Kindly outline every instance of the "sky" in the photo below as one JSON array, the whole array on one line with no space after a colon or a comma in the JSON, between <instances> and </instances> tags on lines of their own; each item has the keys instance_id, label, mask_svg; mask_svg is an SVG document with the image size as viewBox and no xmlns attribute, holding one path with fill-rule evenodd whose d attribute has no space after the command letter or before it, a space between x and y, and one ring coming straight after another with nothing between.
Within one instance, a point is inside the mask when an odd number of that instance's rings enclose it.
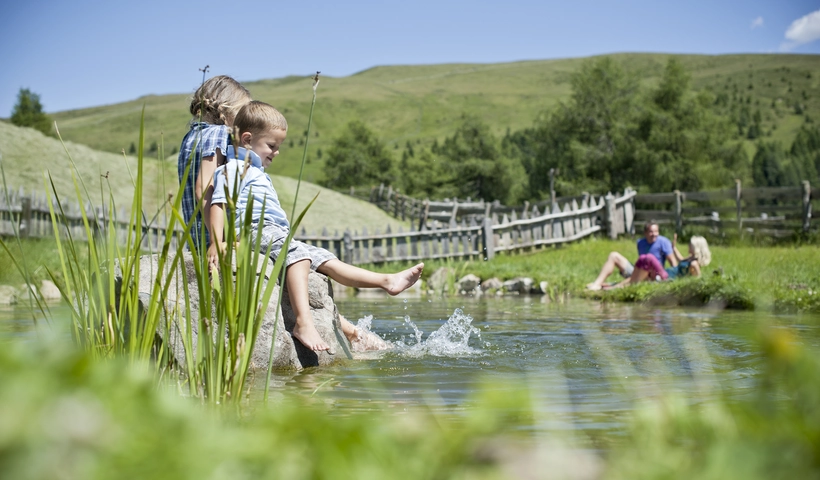
<instances>
[{"instance_id":1,"label":"sky","mask_svg":"<svg viewBox=\"0 0 820 480\"><path fill-rule=\"evenodd\" d=\"M489 63L579 57L622 52L688 53L693 54L766 53L820 54L820 1L776 0L691 0L687 2L584 0L554 2L550 0L466 1L435 0L397 1L315 1L239 0L156 1L26 0L5 5L0 23L0 69L0 117L9 118L21 87L38 94L47 113L129 101L148 94L192 93L202 80L201 68L208 64L208 75L227 74L242 82L319 72L333 77L347 76L378 65L408 65L454 63Z\"/></svg>"}]
</instances>

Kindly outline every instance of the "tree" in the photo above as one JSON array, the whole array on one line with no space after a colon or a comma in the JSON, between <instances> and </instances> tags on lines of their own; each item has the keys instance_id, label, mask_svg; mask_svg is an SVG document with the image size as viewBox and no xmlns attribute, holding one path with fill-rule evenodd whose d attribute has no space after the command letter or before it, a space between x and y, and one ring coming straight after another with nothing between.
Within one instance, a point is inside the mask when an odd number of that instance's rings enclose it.
<instances>
[{"instance_id":1,"label":"tree","mask_svg":"<svg viewBox=\"0 0 820 480\"><path fill-rule=\"evenodd\" d=\"M395 176L392 156L384 144L361 121L352 121L347 126L344 132L334 140L331 146L327 151L325 165L325 178L322 184L327 187L341 189L353 186L373 185L382 183L391 185L395 180Z\"/></svg>"},{"instance_id":2,"label":"tree","mask_svg":"<svg viewBox=\"0 0 820 480\"><path fill-rule=\"evenodd\" d=\"M606 58L585 63L572 78L572 99L539 116L532 129L511 134L504 143L519 158L529 178L529 198L545 198L548 193L549 169L560 169L555 190L561 195L576 194L582 191L598 192L615 191L631 185L643 191L697 190L725 186L745 168L746 158L741 143L734 140L736 127L731 120L716 113L715 99L707 92L691 92L688 72L675 60L668 62L657 88L641 89L632 74L610 59Z\"/></svg>"},{"instance_id":3,"label":"tree","mask_svg":"<svg viewBox=\"0 0 820 480\"><path fill-rule=\"evenodd\" d=\"M447 160L443 169L449 179L453 179L452 187L458 197L468 197L490 201L498 200L504 203L520 201L522 186L525 182L525 174L518 159L514 159L503 155L497 138L491 134L488 127L475 117L465 116L462 123L452 137L446 138L442 145L436 147L435 153Z\"/></svg>"},{"instance_id":4,"label":"tree","mask_svg":"<svg viewBox=\"0 0 820 480\"><path fill-rule=\"evenodd\" d=\"M17 102L12 109L11 123L18 126L34 128L48 135L52 135L52 120L43 110L39 95L30 91L29 89L21 88L18 94Z\"/></svg>"},{"instance_id":5,"label":"tree","mask_svg":"<svg viewBox=\"0 0 820 480\"><path fill-rule=\"evenodd\" d=\"M788 182L787 175L783 165L785 154L780 144L775 142L762 142L757 146L757 151L752 162L752 173L754 184L760 187L764 187L785 186Z\"/></svg>"}]
</instances>

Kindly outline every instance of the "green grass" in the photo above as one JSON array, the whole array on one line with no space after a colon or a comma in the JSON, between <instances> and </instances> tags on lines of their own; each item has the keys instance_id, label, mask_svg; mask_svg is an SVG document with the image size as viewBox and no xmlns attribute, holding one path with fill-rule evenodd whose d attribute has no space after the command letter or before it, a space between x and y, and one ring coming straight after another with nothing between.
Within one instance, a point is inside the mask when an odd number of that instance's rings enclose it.
<instances>
[{"instance_id":1,"label":"green grass","mask_svg":"<svg viewBox=\"0 0 820 480\"><path fill-rule=\"evenodd\" d=\"M360 119L392 148L397 144L402 150L407 141L425 144L452 135L463 113L474 115L489 125L496 135L530 126L537 115L570 96L570 75L587 59L573 58L493 64L452 64L417 66L381 66L342 78L323 77L319 91L322 108L316 112L304 180L315 183L322 179L322 163L316 154L319 149L326 150L350 120ZM759 108L764 119L762 129L788 146L805 118L794 114L792 106L797 101L804 103L809 116L820 122L820 63L815 55L755 55L675 55L691 73L694 87L732 94L736 85L739 96L751 97L750 110ZM198 73L193 70L191 91L176 95L148 96L124 103L53 114L65 138L103 151L118 152L136 141L141 107L145 105L147 143L164 141L166 153L178 145L187 128L190 97L197 85ZM284 113L289 123L289 137L270 171L275 174L297 177L302 150L298 143L306 128L309 103L303 94L312 85L309 76L244 82L255 98L272 104ZM649 84L657 83L670 54L615 54L614 58L640 73L641 80ZM754 142L746 141L752 152ZM774 99L777 109L770 107Z\"/></svg>"}]
</instances>

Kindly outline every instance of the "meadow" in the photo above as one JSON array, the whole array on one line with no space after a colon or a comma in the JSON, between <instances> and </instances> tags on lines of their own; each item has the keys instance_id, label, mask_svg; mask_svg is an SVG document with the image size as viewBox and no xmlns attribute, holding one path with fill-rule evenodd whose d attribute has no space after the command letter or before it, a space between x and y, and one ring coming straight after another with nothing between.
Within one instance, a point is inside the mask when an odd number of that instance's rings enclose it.
<instances>
[{"instance_id":1,"label":"meadow","mask_svg":"<svg viewBox=\"0 0 820 480\"><path fill-rule=\"evenodd\" d=\"M493 64L454 64L415 66L380 66L343 78L323 77L319 91L320 108L314 118L304 179L315 184L323 179L321 151L326 151L351 120L360 120L393 150L403 149L409 144L427 146L452 134L466 113L489 125L495 136L530 127L539 114L570 97L570 76L588 59L572 58ZM781 142L788 148L796 133L808 118L820 119L820 63L814 55L717 55L611 54L611 58L625 67L639 73L644 85L654 86L659 80L669 57L678 58L691 75L694 90L709 89L716 95L726 94L726 110L744 105L762 112L761 126L766 138ZM124 103L56 113L54 117L65 138L108 152L129 151L130 145L137 142L141 109L145 107L146 149L152 142L163 146L168 159L187 129L190 95L199 86L200 74L192 71L190 91L174 95L149 95ZM274 167L276 174L291 177L298 176L309 103L305 96L310 88L312 71L303 76L258 80L241 79L255 98L272 104L284 113L289 123L289 137ZM755 150L755 140L745 140L750 159ZM794 104L800 104L805 116L796 114Z\"/></svg>"}]
</instances>

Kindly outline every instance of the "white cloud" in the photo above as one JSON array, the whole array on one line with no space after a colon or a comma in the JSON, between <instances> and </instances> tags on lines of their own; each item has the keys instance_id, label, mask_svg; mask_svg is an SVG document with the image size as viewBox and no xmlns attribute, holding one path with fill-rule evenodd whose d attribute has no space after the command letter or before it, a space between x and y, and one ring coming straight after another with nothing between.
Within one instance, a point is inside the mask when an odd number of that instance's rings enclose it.
<instances>
[{"instance_id":1,"label":"white cloud","mask_svg":"<svg viewBox=\"0 0 820 480\"><path fill-rule=\"evenodd\" d=\"M781 50L787 51L792 49L796 46L812 42L820 38L820 10L817 10L794 21L788 28L785 33L785 37L788 42L781 43Z\"/></svg>"},{"instance_id":2,"label":"white cloud","mask_svg":"<svg viewBox=\"0 0 820 480\"><path fill-rule=\"evenodd\" d=\"M751 24L750 28L753 29L760 27L763 27L764 23L763 16L759 16L753 20Z\"/></svg>"}]
</instances>

